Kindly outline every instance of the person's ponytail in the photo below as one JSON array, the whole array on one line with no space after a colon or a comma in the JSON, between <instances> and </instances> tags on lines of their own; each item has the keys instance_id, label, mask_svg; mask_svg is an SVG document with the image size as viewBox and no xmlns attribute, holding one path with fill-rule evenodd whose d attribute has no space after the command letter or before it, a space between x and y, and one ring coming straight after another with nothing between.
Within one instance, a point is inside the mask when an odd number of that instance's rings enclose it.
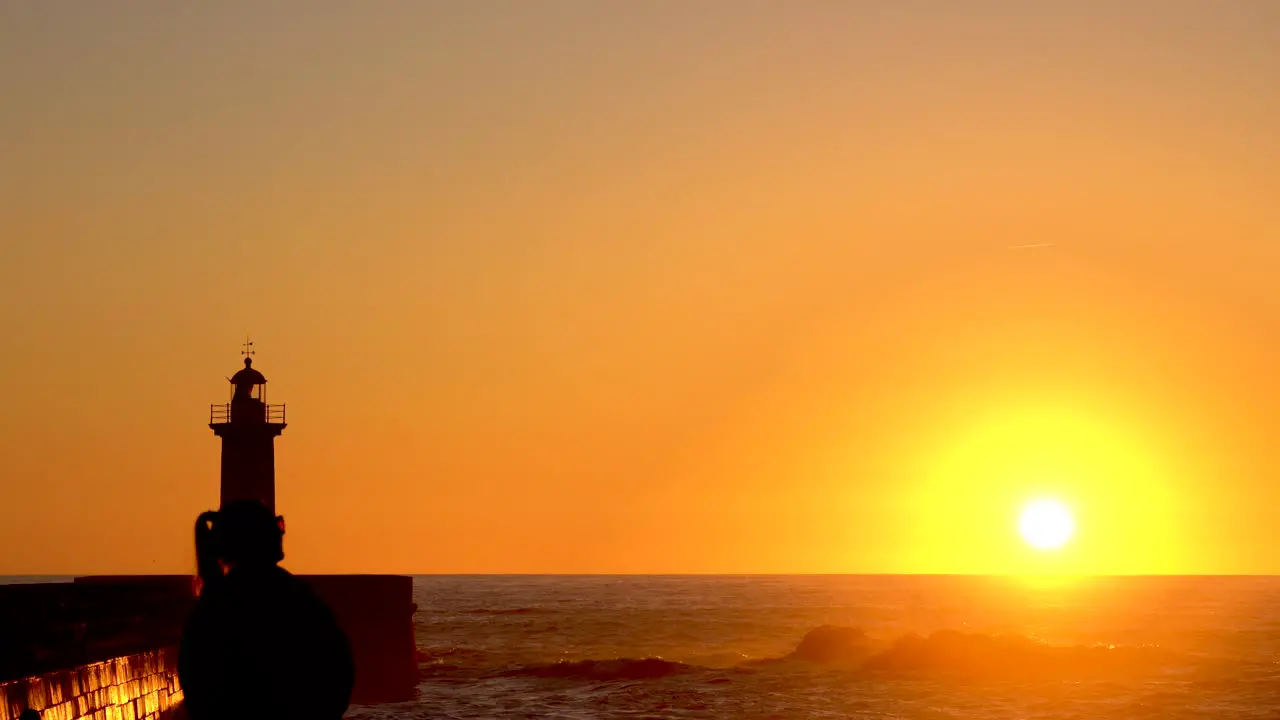
<instances>
[{"instance_id":1,"label":"person's ponytail","mask_svg":"<svg viewBox=\"0 0 1280 720\"><path fill-rule=\"evenodd\" d=\"M202 590L209 587L223 577L223 571L219 561L221 553L217 541L216 525L218 518L218 511L206 511L198 516L195 526L194 538L197 570L196 592L198 596Z\"/></svg>"}]
</instances>

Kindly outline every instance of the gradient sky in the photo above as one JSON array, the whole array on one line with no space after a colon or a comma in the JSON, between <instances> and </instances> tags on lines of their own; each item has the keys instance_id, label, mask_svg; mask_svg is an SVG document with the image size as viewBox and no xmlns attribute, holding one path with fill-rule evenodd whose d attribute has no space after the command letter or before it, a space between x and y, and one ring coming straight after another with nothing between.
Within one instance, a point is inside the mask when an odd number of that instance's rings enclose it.
<instances>
[{"instance_id":1,"label":"gradient sky","mask_svg":"<svg viewBox=\"0 0 1280 720\"><path fill-rule=\"evenodd\" d=\"M224 401L245 333L255 338L272 400L288 402L290 426L277 443L279 506L289 520L288 567L311 572L1279 572L1280 368L1280 4L1266 0L1001 1L525 0L167 2L0 2L0 398L0 480L4 481L0 573L189 572L193 517L217 503L218 441L206 427L209 403ZM1017 507L1047 493L1075 510L1079 535L1061 554L1035 554L1016 539Z\"/></svg>"}]
</instances>

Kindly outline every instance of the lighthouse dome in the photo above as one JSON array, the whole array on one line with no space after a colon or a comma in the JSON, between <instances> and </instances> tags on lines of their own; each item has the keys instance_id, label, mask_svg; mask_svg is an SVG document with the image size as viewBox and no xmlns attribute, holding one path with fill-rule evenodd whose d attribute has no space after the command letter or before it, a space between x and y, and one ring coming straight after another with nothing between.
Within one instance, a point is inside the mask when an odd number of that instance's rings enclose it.
<instances>
[{"instance_id":1,"label":"lighthouse dome","mask_svg":"<svg viewBox=\"0 0 1280 720\"><path fill-rule=\"evenodd\" d=\"M248 386L265 384L267 380L261 373L251 367L252 361L249 357L244 360L245 367L234 374L230 379L232 384L237 386L248 385Z\"/></svg>"}]
</instances>

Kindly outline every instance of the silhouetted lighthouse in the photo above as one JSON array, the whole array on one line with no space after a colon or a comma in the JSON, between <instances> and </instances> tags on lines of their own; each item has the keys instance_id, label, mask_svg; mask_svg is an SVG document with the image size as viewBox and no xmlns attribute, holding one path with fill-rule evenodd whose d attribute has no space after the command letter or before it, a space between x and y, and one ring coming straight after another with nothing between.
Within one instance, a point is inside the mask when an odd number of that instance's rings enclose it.
<instances>
[{"instance_id":1,"label":"silhouetted lighthouse","mask_svg":"<svg viewBox=\"0 0 1280 720\"><path fill-rule=\"evenodd\" d=\"M330 607L351 642L356 668L356 685L351 700L358 705L411 700L420 679L416 656L413 618L416 608L413 599L413 578L406 576L379 575L299 575ZM274 440L285 428L285 405L267 405L265 392L266 378L252 367L253 343L244 343L244 368L228 379L232 388L230 402L211 406L210 428L222 439L221 476L221 504L242 499L257 499L275 511Z\"/></svg>"},{"instance_id":2,"label":"silhouetted lighthouse","mask_svg":"<svg viewBox=\"0 0 1280 720\"><path fill-rule=\"evenodd\" d=\"M286 428L284 404L268 405L266 401L266 378L252 367L253 342L246 342L244 351L244 367L228 379L231 386L231 397L228 403L211 405L210 427L222 441L221 466L221 504L240 499L258 499L275 513L274 439Z\"/></svg>"}]
</instances>

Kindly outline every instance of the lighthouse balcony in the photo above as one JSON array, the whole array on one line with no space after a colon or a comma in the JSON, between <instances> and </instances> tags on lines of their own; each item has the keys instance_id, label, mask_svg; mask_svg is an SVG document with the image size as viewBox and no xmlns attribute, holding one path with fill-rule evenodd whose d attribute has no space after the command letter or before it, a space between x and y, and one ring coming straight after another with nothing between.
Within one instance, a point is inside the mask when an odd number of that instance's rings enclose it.
<instances>
[{"instance_id":1,"label":"lighthouse balcony","mask_svg":"<svg viewBox=\"0 0 1280 720\"><path fill-rule=\"evenodd\" d=\"M266 404L256 400L251 400L246 402L240 402L211 405L210 418L210 425L216 425L230 423L260 423L284 425L286 421L286 404Z\"/></svg>"}]
</instances>

